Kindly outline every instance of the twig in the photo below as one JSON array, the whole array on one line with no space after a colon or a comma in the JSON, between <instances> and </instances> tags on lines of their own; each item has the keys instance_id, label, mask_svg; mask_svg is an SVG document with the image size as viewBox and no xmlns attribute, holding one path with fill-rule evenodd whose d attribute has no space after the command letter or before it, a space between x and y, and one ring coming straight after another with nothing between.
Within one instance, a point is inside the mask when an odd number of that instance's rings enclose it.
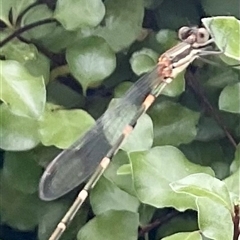
<instances>
[{"instance_id":1,"label":"twig","mask_svg":"<svg viewBox=\"0 0 240 240\"><path fill-rule=\"evenodd\" d=\"M204 93L203 89L199 86L196 86L197 82L192 72L190 71L186 71L186 78L195 94L201 96L201 98L206 107L209 109L213 117L218 124L223 130L226 136L234 147L236 148L237 146L237 144L233 138L225 125L219 115L211 104L208 100Z\"/></svg>"},{"instance_id":2,"label":"twig","mask_svg":"<svg viewBox=\"0 0 240 240\"><path fill-rule=\"evenodd\" d=\"M18 29L2 41L0 43L0 48L2 47L10 41L16 37L20 36L23 33L29 30L38 26L51 23L56 22L57 22L56 20L52 18L48 18L48 19L41 20L37 22L35 22Z\"/></svg>"},{"instance_id":3,"label":"twig","mask_svg":"<svg viewBox=\"0 0 240 240\"><path fill-rule=\"evenodd\" d=\"M181 212L175 211L171 211L171 212L160 218L155 220L155 221L151 223L146 225L140 229L138 235L139 237L143 236L148 232L155 228L161 226L159 225L163 224L168 221L174 217L175 217L182 213Z\"/></svg>"}]
</instances>

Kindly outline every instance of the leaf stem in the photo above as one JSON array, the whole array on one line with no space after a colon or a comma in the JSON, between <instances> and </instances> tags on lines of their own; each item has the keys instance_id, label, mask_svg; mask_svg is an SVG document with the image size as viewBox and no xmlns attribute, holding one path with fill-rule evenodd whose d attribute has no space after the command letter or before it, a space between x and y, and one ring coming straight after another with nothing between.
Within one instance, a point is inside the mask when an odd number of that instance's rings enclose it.
<instances>
[{"instance_id":1,"label":"leaf stem","mask_svg":"<svg viewBox=\"0 0 240 240\"><path fill-rule=\"evenodd\" d=\"M2 41L0 43L0 48L2 47L10 41L16 37L20 36L23 33L33 28L37 27L41 25L47 24L55 22L58 22L53 18L49 18L47 19L41 20L30 24L18 29Z\"/></svg>"}]
</instances>

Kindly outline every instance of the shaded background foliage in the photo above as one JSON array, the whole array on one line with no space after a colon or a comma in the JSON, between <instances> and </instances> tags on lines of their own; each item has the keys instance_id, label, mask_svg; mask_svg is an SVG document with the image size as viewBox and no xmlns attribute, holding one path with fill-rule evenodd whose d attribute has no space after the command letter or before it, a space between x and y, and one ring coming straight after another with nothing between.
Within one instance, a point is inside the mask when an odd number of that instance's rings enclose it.
<instances>
[{"instance_id":1,"label":"shaded background foliage","mask_svg":"<svg viewBox=\"0 0 240 240\"><path fill-rule=\"evenodd\" d=\"M38 197L38 183L44 168L62 149L66 148L83 134L106 109L112 98L121 97L124 93L141 74L152 69L157 62L159 55L177 43L177 29L185 25L200 25L203 17L224 15L239 18L239 0L226 1L222 0L178 0L59 0L33 1L1 0L0 24L1 28L1 90L0 155L1 159L0 204L1 225L0 230L0 238L4 240L38 239L43 240L48 237L73 200L77 190L53 202L43 202ZM83 239L164 239L168 240L187 239L207 239L228 240L237 239L236 223L238 218L232 219L237 210L239 191L240 88L239 71L228 66L236 64L239 59L239 23L232 21L225 25L213 25L217 28L215 37L222 49L226 44L223 35L227 38L228 34L224 27L233 29L231 33L231 41L225 55L220 57L229 65L224 64L218 57L210 59L222 67L206 64L197 60L186 72L182 74L167 88L147 114L141 117L133 133L115 157L113 163L91 193L90 198L79 212L62 239Z\"/></svg>"}]
</instances>

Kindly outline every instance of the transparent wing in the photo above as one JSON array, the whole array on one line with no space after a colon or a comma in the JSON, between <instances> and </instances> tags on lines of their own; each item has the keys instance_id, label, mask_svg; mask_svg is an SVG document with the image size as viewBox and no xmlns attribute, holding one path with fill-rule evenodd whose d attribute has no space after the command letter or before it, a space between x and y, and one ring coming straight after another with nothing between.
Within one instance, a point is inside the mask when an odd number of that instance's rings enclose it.
<instances>
[{"instance_id":1,"label":"transparent wing","mask_svg":"<svg viewBox=\"0 0 240 240\"><path fill-rule=\"evenodd\" d=\"M88 178L92 174L99 164L116 142L121 135L124 129L131 121L141 106L146 97L161 80L158 75L157 65L153 70L142 77L133 85L114 107L110 107L96 122L95 126L88 131L84 136L77 141L69 148L61 152L47 167L40 181L39 190L40 197L45 200L52 200L60 197L70 191Z\"/></svg>"}]
</instances>

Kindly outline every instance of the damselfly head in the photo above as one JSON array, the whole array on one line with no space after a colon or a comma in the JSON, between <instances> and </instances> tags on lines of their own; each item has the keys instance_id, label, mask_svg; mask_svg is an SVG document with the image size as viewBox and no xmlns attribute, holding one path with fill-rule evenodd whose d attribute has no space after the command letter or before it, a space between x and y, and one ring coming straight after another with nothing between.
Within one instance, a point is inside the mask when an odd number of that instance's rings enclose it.
<instances>
[{"instance_id":1,"label":"damselfly head","mask_svg":"<svg viewBox=\"0 0 240 240\"><path fill-rule=\"evenodd\" d=\"M178 32L178 36L180 40L191 44L195 42L201 44L206 42L209 40L210 36L209 32L204 28L191 27L183 26L185 27L181 27Z\"/></svg>"}]
</instances>

